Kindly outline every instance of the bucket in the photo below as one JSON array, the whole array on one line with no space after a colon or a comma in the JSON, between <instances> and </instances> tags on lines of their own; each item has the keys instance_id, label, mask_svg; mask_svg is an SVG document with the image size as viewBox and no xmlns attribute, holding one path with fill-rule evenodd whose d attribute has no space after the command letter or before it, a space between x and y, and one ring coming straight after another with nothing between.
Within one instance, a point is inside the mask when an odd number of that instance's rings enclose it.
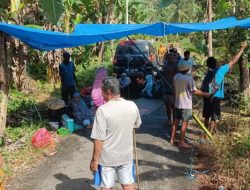
<instances>
[{"instance_id":1,"label":"bucket","mask_svg":"<svg viewBox=\"0 0 250 190\"><path fill-rule=\"evenodd\" d=\"M73 133L75 128L74 120L72 119L66 119L66 125L68 129L70 132L71 133Z\"/></svg>"}]
</instances>

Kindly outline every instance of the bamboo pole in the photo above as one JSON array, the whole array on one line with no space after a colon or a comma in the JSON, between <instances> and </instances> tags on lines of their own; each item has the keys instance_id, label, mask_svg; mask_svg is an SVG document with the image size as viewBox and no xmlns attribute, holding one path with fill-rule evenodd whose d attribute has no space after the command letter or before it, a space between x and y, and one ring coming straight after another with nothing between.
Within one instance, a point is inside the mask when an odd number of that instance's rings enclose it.
<instances>
[{"instance_id":1,"label":"bamboo pole","mask_svg":"<svg viewBox=\"0 0 250 190\"><path fill-rule=\"evenodd\" d=\"M135 156L136 168L136 176L137 180L138 190L140 190L140 182L139 173L138 160L137 151L136 138L136 134L134 129L133 131L133 137L134 151Z\"/></svg>"}]
</instances>

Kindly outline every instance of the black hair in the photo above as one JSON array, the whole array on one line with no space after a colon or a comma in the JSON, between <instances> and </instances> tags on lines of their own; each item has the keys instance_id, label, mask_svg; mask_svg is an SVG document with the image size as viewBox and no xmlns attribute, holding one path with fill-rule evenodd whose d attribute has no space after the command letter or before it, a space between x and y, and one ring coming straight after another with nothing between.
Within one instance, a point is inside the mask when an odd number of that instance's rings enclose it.
<instances>
[{"instance_id":1,"label":"black hair","mask_svg":"<svg viewBox=\"0 0 250 190\"><path fill-rule=\"evenodd\" d=\"M215 69L217 65L217 60L213 57L209 57L207 60L207 64L208 68L213 69Z\"/></svg>"},{"instance_id":2,"label":"black hair","mask_svg":"<svg viewBox=\"0 0 250 190\"><path fill-rule=\"evenodd\" d=\"M190 51L186 50L184 53L184 56L189 55L190 55Z\"/></svg>"},{"instance_id":3,"label":"black hair","mask_svg":"<svg viewBox=\"0 0 250 190\"><path fill-rule=\"evenodd\" d=\"M169 53L175 53L175 51L172 47L170 50L169 48Z\"/></svg>"},{"instance_id":4,"label":"black hair","mask_svg":"<svg viewBox=\"0 0 250 190\"><path fill-rule=\"evenodd\" d=\"M178 50L175 48L172 49L174 53L178 53Z\"/></svg>"},{"instance_id":5,"label":"black hair","mask_svg":"<svg viewBox=\"0 0 250 190\"><path fill-rule=\"evenodd\" d=\"M70 54L67 52L63 52L63 60L64 58L63 62L65 63L68 63L70 59Z\"/></svg>"},{"instance_id":6,"label":"black hair","mask_svg":"<svg viewBox=\"0 0 250 190\"><path fill-rule=\"evenodd\" d=\"M188 70L182 71L180 71L180 73L185 75L186 74L188 73L189 69Z\"/></svg>"},{"instance_id":7,"label":"black hair","mask_svg":"<svg viewBox=\"0 0 250 190\"><path fill-rule=\"evenodd\" d=\"M139 75L135 77L141 80L145 80L146 78L144 74L143 73L139 73Z\"/></svg>"}]
</instances>

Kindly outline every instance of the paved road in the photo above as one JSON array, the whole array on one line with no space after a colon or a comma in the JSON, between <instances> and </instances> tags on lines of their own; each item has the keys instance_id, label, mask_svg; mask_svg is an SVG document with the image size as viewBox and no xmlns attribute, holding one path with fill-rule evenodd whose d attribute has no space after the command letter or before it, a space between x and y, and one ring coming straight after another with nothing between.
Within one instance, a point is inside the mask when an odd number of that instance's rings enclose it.
<instances>
[{"instance_id":1,"label":"paved road","mask_svg":"<svg viewBox=\"0 0 250 190\"><path fill-rule=\"evenodd\" d=\"M165 114L164 107L160 101L140 99L136 101L142 115L143 123L136 136L137 140L139 163L139 169L141 181L141 190L194 190L198 189L195 183L188 180L184 177L185 171L190 167L190 150L181 150L177 147L171 146L168 141L164 140L167 138L167 131L164 132L162 125L165 120ZM80 134L71 135L64 140L58 147L57 153L52 157L45 159L34 168L31 169L21 176L17 177L7 186L7 190L96 190L92 185L92 175L89 169L89 162L91 158L92 150L92 141L89 139L90 131L85 131ZM118 185L113 189L122 189Z\"/></svg>"}]
</instances>

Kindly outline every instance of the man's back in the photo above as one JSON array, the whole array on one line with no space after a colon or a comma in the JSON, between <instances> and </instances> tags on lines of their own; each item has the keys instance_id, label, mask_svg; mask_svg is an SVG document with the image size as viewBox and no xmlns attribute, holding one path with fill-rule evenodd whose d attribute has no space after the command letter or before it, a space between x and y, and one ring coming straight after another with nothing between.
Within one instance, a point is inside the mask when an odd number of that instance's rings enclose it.
<instances>
[{"instance_id":1,"label":"man's back","mask_svg":"<svg viewBox=\"0 0 250 190\"><path fill-rule=\"evenodd\" d=\"M98 108L91 136L91 138L101 140L104 142L103 149L101 153L100 164L104 166L117 166L123 164L131 163L133 159L133 128L138 128L141 123L139 112L137 107L132 101L128 101L121 98L111 100L105 104Z\"/></svg>"},{"instance_id":2,"label":"man's back","mask_svg":"<svg viewBox=\"0 0 250 190\"><path fill-rule=\"evenodd\" d=\"M175 100L175 104L176 108L183 109L192 109L192 92L196 90L196 87L193 79L191 75L179 73L175 75L174 79L175 95L176 99Z\"/></svg>"},{"instance_id":3,"label":"man's back","mask_svg":"<svg viewBox=\"0 0 250 190\"><path fill-rule=\"evenodd\" d=\"M63 86L67 86L67 87L71 86L75 86L76 83L74 77L74 63L71 61L70 60L68 64L62 63L61 65L60 63L59 69L60 75L62 79Z\"/></svg>"}]
</instances>

